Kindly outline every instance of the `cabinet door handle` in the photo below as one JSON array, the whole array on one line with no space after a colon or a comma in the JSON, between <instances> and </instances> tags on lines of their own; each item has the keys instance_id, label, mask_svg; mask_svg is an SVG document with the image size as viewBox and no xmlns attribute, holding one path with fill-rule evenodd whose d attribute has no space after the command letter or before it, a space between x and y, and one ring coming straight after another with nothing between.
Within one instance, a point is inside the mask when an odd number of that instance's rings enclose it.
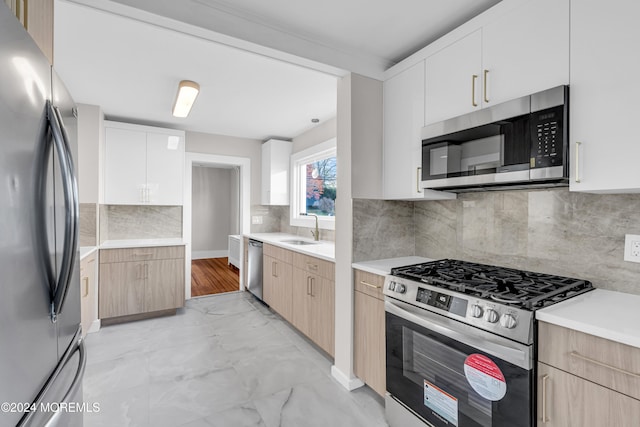
<instances>
[{"instance_id":1,"label":"cabinet door handle","mask_svg":"<svg viewBox=\"0 0 640 427\"><path fill-rule=\"evenodd\" d=\"M478 77L478 75L474 75L476 74L472 75L472 89L471 91L472 97L471 96L472 101L472 105L473 107L477 107L478 105L476 102L475 96L476 88L476 81Z\"/></svg>"},{"instance_id":2,"label":"cabinet door handle","mask_svg":"<svg viewBox=\"0 0 640 427\"><path fill-rule=\"evenodd\" d=\"M581 180L580 179L579 166L580 154L579 156L580 151L580 147L582 143L576 140L575 147L576 154L575 159L575 182L580 184Z\"/></svg>"},{"instance_id":3,"label":"cabinet door handle","mask_svg":"<svg viewBox=\"0 0 640 427\"><path fill-rule=\"evenodd\" d=\"M274 261L272 261L272 276L274 277L278 277L277 274L277 263Z\"/></svg>"},{"instance_id":4,"label":"cabinet door handle","mask_svg":"<svg viewBox=\"0 0 640 427\"><path fill-rule=\"evenodd\" d=\"M311 295L311 277L309 276L307 276L307 295Z\"/></svg>"},{"instance_id":5,"label":"cabinet door handle","mask_svg":"<svg viewBox=\"0 0 640 427\"><path fill-rule=\"evenodd\" d=\"M152 253L134 253L133 256L136 257L146 257L151 256L154 254Z\"/></svg>"},{"instance_id":6,"label":"cabinet door handle","mask_svg":"<svg viewBox=\"0 0 640 427\"><path fill-rule=\"evenodd\" d=\"M547 383L549 376L546 374L542 376L542 415L541 419L543 423L545 423L549 422L549 420L547 416Z\"/></svg>"},{"instance_id":7,"label":"cabinet door handle","mask_svg":"<svg viewBox=\"0 0 640 427\"><path fill-rule=\"evenodd\" d=\"M380 289L381 287L382 286L378 285L371 284L365 281L361 280L360 283L363 285L376 289Z\"/></svg>"},{"instance_id":8,"label":"cabinet door handle","mask_svg":"<svg viewBox=\"0 0 640 427\"><path fill-rule=\"evenodd\" d=\"M89 278L87 277L83 277L84 288L84 292L83 297L87 297L89 293Z\"/></svg>"},{"instance_id":9,"label":"cabinet door handle","mask_svg":"<svg viewBox=\"0 0 640 427\"><path fill-rule=\"evenodd\" d=\"M611 370L636 378L640 378L640 374L625 370L594 359L584 356L573 350L569 355L576 358Z\"/></svg>"},{"instance_id":10,"label":"cabinet door handle","mask_svg":"<svg viewBox=\"0 0 640 427\"><path fill-rule=\"evenodd\" d=\"M487 90L488 76L489 70L487 69L484 70L483 81L483 96L485 104L490 102L487 96Z\"/></svg>"},{"instance_id":11,"label":"cabinet door handle","mask_svg":"<svg viewBox=\"0 0 640 427\"><path fill-rule=\"evenodd\" d=\"M145 264L144 267L145 277L143 278L148 279L149 275L149 268L148 264Z\"/></svg>"},{"instance_id":12,"label":"cabinet door handle","mask_svg":"<svg viewBox=\"0 0 640 427\"><path fill-rule=\"evenodd\" d=\"M421 180L421 175L422 167L417 167L416 185L416 189L417 193L421 193L423 192L420 186Z\"/></svg>"},{"instance_id":13,"label":"cabinet door handle","mask_svg":"<svg viewBox=\"0 0 640 427\"><path fill-rule=\"evenodd\" d=\"M313 297L314 297L314 293L313 291L315 279L314 277L310 277L310 296Z\"/></svg>"},{"instance_id":14,"label":"cabinet door handle","mask_svg":"<svg viewBox=\"0 0 640 427\"><path fill-rule=\"evenodd\" d=\"M140 200L143 204L145 201L145 190L144 186L140 188Z\"/></svg>"}]
</instances>

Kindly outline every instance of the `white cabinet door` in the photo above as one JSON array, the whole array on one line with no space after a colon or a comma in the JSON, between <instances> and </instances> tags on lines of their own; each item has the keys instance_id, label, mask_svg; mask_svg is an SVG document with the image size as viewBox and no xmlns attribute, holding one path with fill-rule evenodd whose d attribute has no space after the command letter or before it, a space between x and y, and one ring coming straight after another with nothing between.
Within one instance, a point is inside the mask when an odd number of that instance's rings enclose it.
<instances>
[{"instance_id":1,"label":"white cabinet door","mask_svg":"<svg viewBox=\"0 0 640 427\"><path fill-rule=\"evenodd\" d=\"M423 61L384 82L384 128L383 163L384 199L399 199L422 198L424 194L419 185L420 181L421 153L421 129L424 125L425 77L425 65Z\"/></svg>"},{"instance_id":2,"label":"white cabinet door","mask_svg":"<svg viewBox=\"0 0 640 427\"><path fill-rule=\"evenodd\" d=\"M569 83L569 0L537 0L528 2L482 28L482 102L485 107Z\"/></svg>"},{"instance_id":3,"label":"white cabinet door","mask_svg":"<svg viewBox=\"0 0 640 427\"><path fill-rule=\"evenodd\" d=\"M182 205L183 201L184 149L184 139L180 136L163 133L147 132L147 172L146 176L148 192L147 203L155 205Z\"/></svg>"},{"instance_id":4,"label":"white cabinet door","mask_svg":"<svg viewBox=\"0 0 640 427\"><path fill-rule=\"evenodd\" d=\"M481 74L482 62L481 54L482 50L482 30L477 30L426 59L426 80L425 125L461 115L482 108L481 95L482 78Z\"/></svg>"},{"instance_id":5,"label":"white cabinet door","mask_svg":"<svg viewBox=\"0 0 640 427\"><path fill-rule=\"evenodd\" d=\"M272 139L265 142L262 146L262 205L290 205L289 188L290 182L289 177L290 161L292 146L291 142Z\"/></svg>"},{"instance_id":6,"label":"white cabinet door","mask_svg":"<svg viewBox=\"0 0 640 427\"><path fill-rule=\"evenodd\" d=\"M106 142L105 146L105 176L104 193L105 204L143 204L146 181L146 133L142 131L105 127Z\"/></svg>"},{"instance_id":7,"label":"white cabinet door","mask_svg":"<svg viewBox=\"0 0 640 427\"><path fill-rule=\"evenodd\" d=\"M640 153L637 122L640 115L640 57L637 53L640 30L637 20L640 15L640 2L627 0L615 0L604 2L597 0L572 1L571 8L570 102L571 174L570 187L571 191L600 192L637 192L640 188L640 168L638 164ZM579 153L575 151L579 142Z\"/></svg>"}]
</instances>

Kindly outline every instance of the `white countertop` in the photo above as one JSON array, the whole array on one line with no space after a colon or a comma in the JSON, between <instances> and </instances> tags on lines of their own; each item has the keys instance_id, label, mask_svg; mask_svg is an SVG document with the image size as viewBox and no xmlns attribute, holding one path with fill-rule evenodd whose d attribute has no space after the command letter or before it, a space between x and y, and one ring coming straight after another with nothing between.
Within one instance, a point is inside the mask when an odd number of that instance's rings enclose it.
<instances>
[{"instance_id":1,"label":"white countertop","mask_svg":"<svg viewBox=\"0 0 640 427\"><path fill-rule=\"evenodd\" d=\"M161 239L136 239L114 240L107 240L99 245L100 249L132 248L139 247L169 246L185 245L183 238L163 238Z\"/></svg>"},{"instance_id":2,"label":"white countertop","mask_svg":"<svg viewBox=\"0 0 640 427\"><path fill-rule=\"evenodd\" d=\"M316 242L312 239L306 238L291 234L283 233L252 233L244 236L246 237L276 246L329 261L335 262L335 243L330 241L325 241L321 240ZM283 240L301 240L315 243L309 245L296 245L283 242Z\"/></svg>"},{"instance_id":3,"label":"white countertop","mask_svg":"<svg viewBox=\"0 0 640 427\"><path fill-rule=\"evenodd\" d=\"M352 267L359 270L383 276L389 274L392 268L404 266L426 262L433 261L432 259L415 256L411 256L407 257L401 257L384 259L353 263Z\"/></svg>"},{"instance_id":4,"label":"white countertop","mask_svg":"<svg viewBox=\"0 0 640 427\"><path fill-rule=\"evenodd\" d=\"M536 311L536 318L541 321L572 329L599 337L640 348L640 295L636 295L600 289L591 291L554 305Z\"/></svg>"},{"instance_id":5,"label":"white countertop","mask_svg":"<svg viewBox=\"0 0 640 427\"><path fill-rule=\"evenodd\" d=\"M80 260L81 260L98 250L98 246L85 246L79 248L80 254Z\"/></svg>"}]
</instances>

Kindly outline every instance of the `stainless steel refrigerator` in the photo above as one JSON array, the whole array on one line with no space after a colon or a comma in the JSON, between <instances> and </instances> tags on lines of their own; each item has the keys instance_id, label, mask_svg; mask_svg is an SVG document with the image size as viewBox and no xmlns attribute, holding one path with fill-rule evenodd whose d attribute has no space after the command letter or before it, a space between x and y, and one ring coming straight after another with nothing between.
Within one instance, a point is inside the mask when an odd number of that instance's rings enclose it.
<instances>
[{"instance_id":1,"label":"stainless steel refrigerator","mask_svg":"<svg viewBox=\"0 0 640 427\"><path fill-rule=\"evenodd\" d=\"M4 2L0 2L0 402L0 426L81 426L83 408L81 387L86 357L80 331L80 298L78 240L78 200L74 166L77 150L75 106L72 99L44 56Z\"/></svg>"}]
</instances>

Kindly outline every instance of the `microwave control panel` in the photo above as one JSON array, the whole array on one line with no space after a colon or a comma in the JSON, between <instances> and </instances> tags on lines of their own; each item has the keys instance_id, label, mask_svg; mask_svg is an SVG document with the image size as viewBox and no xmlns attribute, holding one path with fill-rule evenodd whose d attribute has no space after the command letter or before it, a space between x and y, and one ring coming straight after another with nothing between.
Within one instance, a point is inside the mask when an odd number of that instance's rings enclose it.
<instances>
[{"instance_id":1,"label":"microwave control panel","mask_svg":"<svg viewBox=\"0 0 640 427\"><path fill-rule=\"evenodd\" d=\"M532 147L530 169L538 168L558 166L563 166L564 126L563 120L564 110L564 106L558 106L531 114L531 129Z\"/></svg>"}]
</instances>

